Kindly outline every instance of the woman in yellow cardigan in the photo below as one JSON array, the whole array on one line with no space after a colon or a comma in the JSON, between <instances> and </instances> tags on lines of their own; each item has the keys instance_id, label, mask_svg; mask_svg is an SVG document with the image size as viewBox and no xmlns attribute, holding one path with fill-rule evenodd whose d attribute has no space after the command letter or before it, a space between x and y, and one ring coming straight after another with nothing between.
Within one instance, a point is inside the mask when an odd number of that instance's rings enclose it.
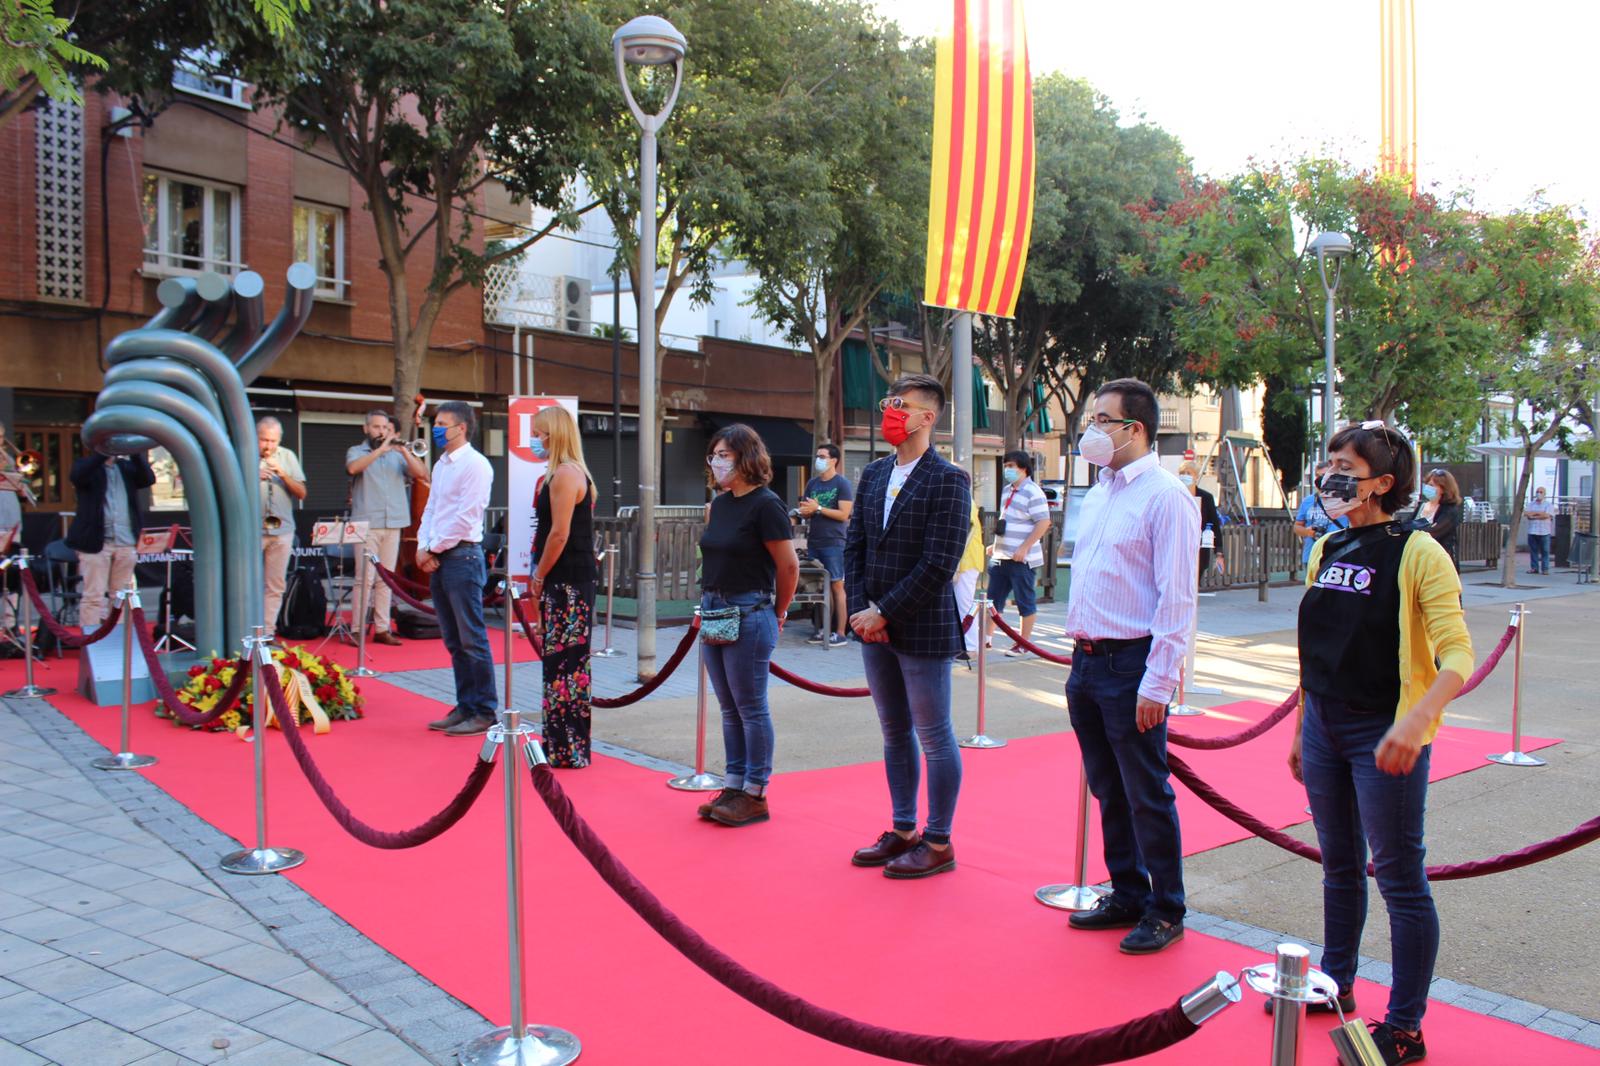
<instances>
[{"instance_id":1,"label":"woman in yellow cardigan","mask_svg":"<svg viewBox=\"0 0 1600 1066\"><path fill-rule=\"evenodd\" d=\"M1351 527L1323 536L1312 553L1297 626L1303 702L1289 758L1290 772L1306 786L1323 859L1325 945L1321 967L1338 983L1341 1009L1354 1012L1353 984L1367 904L1366 854L1370 845L1378 887L1389 912L1393 978L1386 1019L1370 1026L1386 1064L1419 1062L1427 1053L1420 1029L1439 941L1439 924L1425 872L1423 831L1430 748L1446 706L1473 670L1473 651L1462 613L1460 582L1447 552L1432 538L1391 519L1409 501L1416 468L1411 445L1401 434L1378 421L1338 430L1329 445L1332 468L1318 487L1322 505L1332 517L1347 516Z\"/></svg>"}]
</instances>

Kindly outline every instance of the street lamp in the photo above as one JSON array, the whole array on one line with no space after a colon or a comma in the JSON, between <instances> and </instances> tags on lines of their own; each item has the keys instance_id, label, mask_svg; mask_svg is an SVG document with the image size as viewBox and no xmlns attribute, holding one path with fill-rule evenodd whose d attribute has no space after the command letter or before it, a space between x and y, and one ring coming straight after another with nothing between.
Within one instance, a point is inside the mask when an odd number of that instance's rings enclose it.
<instances>
[{"instance_id":1,"label":"street lamp","mask_svg":"<svg viewBox=\"0 0 1600 1066\"><path fill-rule=\"evenodd\" d=\"M1325 383L1323 394L1324 439L1322 453L1326 459L1334 428L1336 395L1335 390L1335 298L1338 288L1343 260L1353 253L1353 245L1348 235L1336 232L1322 232L1312 239L1308 247L1315 253L1325 294ZM1329 259L1334 263L1333 277L1330 283L1328 267Z\"/></svg>"},{"instance_id":2,"label":"street lamp","mask_svg":"<svg viewBox=\"0 0 1600 1066\"><path fill-rule=\"evenodd\" d=\"M634 18L614 33L612 40L617 73L630 110L642 130L640 181L638 291L639 423L639 482L636 646L638 677L644 681L655 674L656 640L656 582L655 497L657 483L655 419L657 402L655 312L657 133L670 115L681 87L686 39L670 22L658 16L644 15ZM674 83L661 110L652 116L644 113L635 98L627 76L627 65L659 66L671 63L674 67Z\"/></svg>"}]
</instances>

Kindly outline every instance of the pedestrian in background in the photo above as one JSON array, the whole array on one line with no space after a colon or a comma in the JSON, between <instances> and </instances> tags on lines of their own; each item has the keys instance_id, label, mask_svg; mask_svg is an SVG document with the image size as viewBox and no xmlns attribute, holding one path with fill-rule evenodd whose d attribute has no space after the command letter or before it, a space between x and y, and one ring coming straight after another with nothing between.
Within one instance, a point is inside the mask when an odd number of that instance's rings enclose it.
<instances>
[{"instance_id":1,"label":"pedestrian in background","mask_svg":"<svg viewBox=\"0 0 1600 1066\"><path fill-rule=\"evenodd\" d=\"M1449 554L1455 567L1459 571L1457 544L1459 526L1463 509L1463 501L1456 479L1449 471L1439 468L1429 472L1421 487L1422 502L1417 514L1418 520L1424 523L1427 531Z\"/></svg>"},{"instance_id":2,"label":"pedestrian in background","mask_svg":"<svg viewBox=\"0 0 1600 1066\"><path fill-rule=\"evenodd\" d=\"M1530 554L1530 574L1549 574L1550 548L1554 524L1554 509L1547 500L1545 488L1541 486L1535 489L1531 500L1523 508Z\"/></svg>"},{"instance_id":3,"label":"pedestrian in background","mask_svg":"<svg viewBox=\"0 0 1600 1066\"><path fill-rule=\"evenodd\" d=\"M847 644L847 602L845 594L843 553L847 524L853 505L853 489L840 470L841 452L837 444L825 443L818 447L814 460L815 475L808 480L798 509L801 516L809 520L807 546L808 556L826 569L832 633L820 631L809 639L808 643L820 644L826 641L835 647Z\"/></svg>"},{"instance_id":4,"label":"pedestrian in background","mask_svg":"<svg viewBox=\"0 0 1600 1066\"><path fill-rule=\"evenodd\" d=\"M64 541L67 546L77 551L82 585L79 612L80 627L85 633L97 628L111 611L111 598L131 583L137 561L135 548L142 521L138 492L154 484L155 477L145 452L129 456L110 456L94 453L77 458L68 473L77 493L77 510Z\"/></svg>"},{"instance_id":5,"label":"pedestrian in background","mask_svg":"<svg viewBox=\"0 0 1600 1066\"><path fill-rule=\"evenodd\" d=\"M549 464L535 499L536 523L533 570L528 587L539 614L544 746L551 767L576 769L589 766L591 731L591 636L598 577L594 545L593 513L596 500L595 486L583 458L580 434L572 415L558 404L542 407L532 419L529 446L533 457Z\"/></svg>"},{"instance_id":6,"label":"pedestrian in background","mask_svg":"<svg viewBox=\"0 0 1600 1066\"><path fill-rule=\"evenodd\" d=\"M773 767L775 736L769 709L768 687L771 656L798 582L798 568L788 511L781 498L768 487L773 475L770 457L760 436L746 424L734 423L717 432L708 444L707 463L721 492L710 503L709 520L702 535L702 616L732 608L737 612L737 634L730 643L710 643L703 627L700 654L721 709L725 752L724 787L714 799L698 808L699 817L737 828L770 819L766 790Z\"/></svg>"},{"instance_id":7,"label":"pedestrian in background","mask_svg":"<svg viewBox=\"0 0 1600 1066\"><path fill-rule=\"evenodd\" d=\"M1441 545L1411 525L1393 521L1393 514L1407 504L1415 468L1411 445L1398 431L1375 421L1338 430L1328 445L1333 468L1319 485L1324 508L1331 516L1348 518L1350 529L1331 533L1315 546L1297 622L1302 701L1288 760L1290 773L1305 785L1322 855L1324 931L1321 967L1337 985L1338 1007L1346 1016L1357 1010L1353 991L1368 901L1368 853L1388 915L1393 973L1386 1017L1368 1026L1386 1064L1417 1063L1427 1055L1421 1027L1439 943L1439 923L1425 868L1424 824L1431 746L1444 712L1473 670L1473 651L1462 612L1460 579Z\"/></svg>"},{"instance_id":8,"label":"pedestrian in background","mask_svg":"<svg viewBox=\"0 0 1600 1066\"><path fill-rule=\"evenodd\" d=\"M1198 573L1201 579L1210 570L1214 559L1219 569L1226 567L1226 561L1219 549L1214 549L1215 537L1221 525L1213 494L1198 485L1199 470L1193 461L1186 460L1179 466L1177 474L1179 481L1185 485L1198 504L1201 534Z\"/></svg>"},{"instance_id":9,"label":"pedestrian in background","mask_svg":"<svg viewBox=\"0 0 1600 1066\"><path fill-rule=\"evenodd\" d=\"M1296 512L1293 529L1296 535L1303 539L1302 566L1308 565L1315 542L1332 529L1346 528L1348 524L1344 518L1332 519L1322 508L1318 494L1318 486L1331 466L1325 458L1315 464L1311 489L1305 495Z\"/></svg>"},{"instance_id":10,"label":"pedestrian in background","mask_svg":"<svg viewBox=\"0 0 1600 1066\"><path fill-rule=\"evenodd\" d=\"M1042 540L1051 528L1048 500L1033 478L1033 459L1025 452L1018 450L1004 454L1002 471L1005 483L994 543L990 547L991 562L988 579L989 597L996 612L1003 614L1008 598L1014 597L1020 617L1019 633L1023 641L1030 641L1037 614L1035 587L1035 570L1043 564ZM1013 657L1027 654L1022 642L1014 642L1006 654Z\"/></svg>"}]
</instances>

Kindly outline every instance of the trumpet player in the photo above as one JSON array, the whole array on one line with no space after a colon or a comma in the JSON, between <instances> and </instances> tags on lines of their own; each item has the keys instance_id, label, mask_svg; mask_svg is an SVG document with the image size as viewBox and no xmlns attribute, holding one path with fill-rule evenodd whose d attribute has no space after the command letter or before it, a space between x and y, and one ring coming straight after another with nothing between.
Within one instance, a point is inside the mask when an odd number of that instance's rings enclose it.
<instances>
[{"instance_id":1,"label":"trumpet player","mask_svg":"<svg viewBox=\"0 0 1600 1066\"><path fill-rule=\"evenodd\" d=\"M358 555L356 604L365 603L373 609L373 643L397 646L401 641L391 631L391 595L388 586L378 578L377 571L367 562L367 553L376 554L385 568L394 570L402 534L410 521L409 481L428 481L428 471L414 450L398 437L393 417L381 408L368 411L365 422L366 439L347 450L346 471L352 477L350 519L369 523L362 552Z\"/></svg>"},{"instance_id":2,"label":"trumpet player","mask_svg":"<svg viewBox=\"0 0 1600 1066\"><path fill-rule=\"evenodd\" d=\"M286 574L295 538L294 504L306 497L305 475L297 458L291 450L281 447L282 425L278 419L267 415L257 422L260 459L259 469L263 534L262 538L265 582L265 632L269 638L273 636L285 589Z\"/></svg>"},{"instance_id":3,"label":"trumpet player","mask_svg":"<svg viewBox=\"0 0 1600 1066\"><path fill-rule=\"evenodd\" d=\"M135 546L142 521L138 492L153 485L155 476L145 453L122 457L90 453L75 460L68 475L76 490L76 511L64 543L77 552L82 583L79 624L86 633L98 627L110 611L110 594L127 587L136 566Z\"/></svg>"}]
</instances>

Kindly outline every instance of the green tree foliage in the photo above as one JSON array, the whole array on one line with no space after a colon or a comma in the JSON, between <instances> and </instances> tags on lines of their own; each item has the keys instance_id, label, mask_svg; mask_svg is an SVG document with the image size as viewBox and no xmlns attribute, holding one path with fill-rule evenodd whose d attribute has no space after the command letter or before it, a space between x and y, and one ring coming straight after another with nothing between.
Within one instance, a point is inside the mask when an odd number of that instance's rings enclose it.
<instances>
[{"instance_id":1,"label":"green tree foliage","mask_svg":"<svg viewBox=\"0 0 1600 1066\"><path fill-rule=\"evenodd\" d=\"M515 258L555 227L575 224L577 208L570 194L586 131L603 108L615 108L606 29L580 0L388 0L316 5L281 43L254 26L245 26L236 36L231 61L258 89L258 100L282 106L291 120L323 139L364 190L387 280L395 356L394 385L398 417L409 420L434 325L451 294L480 283L488 266ZM552 209L557 218L541 231L484 247L477 209L485 182L500 181L519 201Z\"/></svg>"},{"instance_id":2,"label":"green tree foliage","mask_svg":"<svg viewBox=\"0 0 1600 1066\"><path fill-rule=\"evenodd\" d=\"M1185 160L1178 140L1159 128L1143 123L1125 125L1109 101L1084 82L1053 74L1036 78L1033 89L1036 149L1036 182L1032 241L1015 318L979 317L973 350L1005 397L1007 449L1021 447L1022 429L1033 409L1033 381L1043 379L1048 393L1061 399L1071 433L1096 387L1119 376L1139 376L1161 391L1175 387L1181 364L1170 322L1171 282L1137 256L1146 249L1145 219L1178 199Z\"/></svg>"},{"instance_id":3,"label":"green tree foliage","mask_svg":"<svg viewBox=\"0 0 1600 1066\"><path fill-rule=\"evenodd\" d=\"M1546 266L1563 237L1560 223L1545 211L1496 216L1474 211L1464 196L1450 203L1330 159L1311 159L1284 166L1258 168L1226 181L1190 181L1181 200L1149 219L1155 248L1150 263L1176 278L1183 302L1176 321L1181 343L1190 353L1189 372L1229 384L1248 385L1272 376L1299 390L1320 377L1323 345L1323 290L1315 258L1305 253L1310 236L1328 230L1346 232L1355 246L1340 278L1336 340L1342 417L1396 419L1415 432L1430 451L1452 451L1469 438L1481 409L1484 363L1540 334L1555 301L1555 279Z\"/></svg>"},{"instance_id":4,"label":"green tree foliage","mask_svg":"<svg viewBox=\"0 0 1600 1066\"><path fill-rule=\"evenodd\" d=\"M817 444L832 438L830 397L838 354L847 337L864 324L882 292L909 288L920 274L926 233L927 183L931 146L932 53L926 46L908 47L897 27L854 0L832 0L814 5L779 56L785 89L775 101L775 132L749 163L747 208L740 215L730 247L754 269L760 281L752 299L765 318L810 352L815 363L814 436Z\"/></svg>"},{"instance_id":5,"label":"green tree foliage","mask_svg":"<svg viewBox=\"0 0 1600 1066\"><path fill-rule=\"evenodd\" d=\"M176 3L169 0L8 0L0 5L0 127L14 119L41 93L53 100L82 104L80 84L93 77L97 88L140 98L151 112L171 91L173 67L184 53L211 44L214 23L240 15L235 0L211 0L199 3ZM309 0L252 0L251 10L271 35L281 37L292 28L296 11L309 11Z\"/></svg>"}]
</instances>

